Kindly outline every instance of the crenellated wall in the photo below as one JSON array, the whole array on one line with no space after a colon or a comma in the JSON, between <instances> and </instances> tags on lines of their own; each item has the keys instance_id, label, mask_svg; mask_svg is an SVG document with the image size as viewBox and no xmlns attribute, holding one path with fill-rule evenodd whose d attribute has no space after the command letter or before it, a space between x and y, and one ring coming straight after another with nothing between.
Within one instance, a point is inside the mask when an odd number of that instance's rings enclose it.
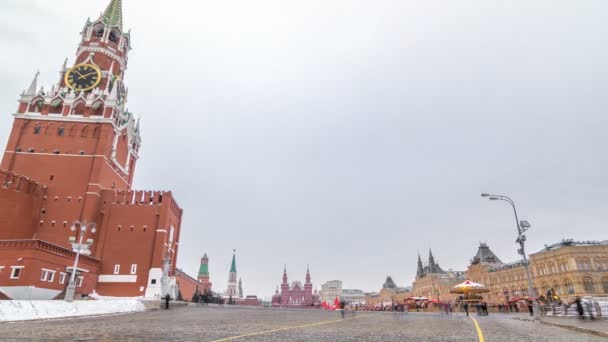
<instances>
[{"instance_id":1,"label":"crenellated wall","mask_svg":"<svg viewBox=\"0 0 608 342\"><path fill-rule=\"evenodd\" d=\"M26 177L17 175L0 169L0 225L3 229L3 239L30 239L35 237L37 223L43 203L45 200L46 186L36 182Z\"/></svg>"},{"instance_id":2,"label":"crenellated wall","mask_svg":"<svg viewBox=\"0 0 608 342\"><path fill-rule=\"evenodd\" d=\"M115 190L103 190L101 194L101 200L103 204L101 229L98 234L100 241L94 252L102 261L100 274L123 277L128 276L137 276L128 283L99 283L97 291L102 295L112 296L118 293L134 296L141 296L149 281L148 276L149 269L161 269L168 249L167 244L173 240L171 256L170 273L175 270L177 247L182 212L172 196L171 192L155 191ZM136 265L137 270L135 274L130 273L132 265ZM119 264L119 273L114 272Z\"/></svg>"}]
</instances>

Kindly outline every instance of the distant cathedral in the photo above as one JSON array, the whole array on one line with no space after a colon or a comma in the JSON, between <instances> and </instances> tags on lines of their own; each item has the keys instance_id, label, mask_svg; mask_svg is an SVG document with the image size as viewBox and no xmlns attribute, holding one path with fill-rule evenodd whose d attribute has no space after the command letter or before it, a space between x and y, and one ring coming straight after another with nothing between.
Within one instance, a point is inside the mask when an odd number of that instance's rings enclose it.
<instances>
[{"instance_id":1,"label":"distant cathedral","mask_svg":"<svg viewBox=\"0 0 608 342\"><path fill-rule=\"evenodd\" d=\"M283 276L283 281L280 287L280 293L278 287L272 299L272 307L279 307L304 308L310 307L311 308L320 304L320 299L316 289L313 294L313 286L311 282L311 278L309 269L307 269L306 276L306 281L304 285L299 281L295 281L290 285L288 281L287 271L285 266Z\"/></svg>"}]
</instances>

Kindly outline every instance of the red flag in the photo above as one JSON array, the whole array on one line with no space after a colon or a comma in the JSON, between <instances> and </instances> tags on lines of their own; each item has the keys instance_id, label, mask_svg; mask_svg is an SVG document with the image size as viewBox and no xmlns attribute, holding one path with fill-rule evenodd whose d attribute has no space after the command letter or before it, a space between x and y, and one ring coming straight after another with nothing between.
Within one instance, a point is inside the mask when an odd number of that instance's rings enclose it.
<instances>
[{"instance_id":1,"label":"red flag","mask_svg":"<svg viewBox=\"0 0 608 342\"><path fill-rule=\"evenodd\" d=\"M340 302L339 297L336 297L334 301L334 309L340 309Z\"/></svg>"}]
</instances>

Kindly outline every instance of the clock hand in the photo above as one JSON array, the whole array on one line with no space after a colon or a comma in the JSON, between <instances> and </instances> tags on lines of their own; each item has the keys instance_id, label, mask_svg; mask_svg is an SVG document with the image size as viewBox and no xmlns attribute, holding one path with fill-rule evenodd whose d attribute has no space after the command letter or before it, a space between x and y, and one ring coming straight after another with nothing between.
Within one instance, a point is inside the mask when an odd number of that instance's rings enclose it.
<instances>
[{"instance_id":1,"label":"clock hand","mask_svg":"<svg viewBox=\"0 0 608 342\"><path fill-rule=\"evenodd\" d=\"M76 70L73 71L81 77L85 77L81 74Z\"/></svg>"},{"instance_id":2,"label":"clock hand","mask_svg":"<svg viewBox=\"0 0 608 342\"><path fill-rule=\"evenodd\" d=\"M85 78L92 75L97 74L97 72L93 72L83 75L79 75L84 78Z\"/></svg>"}]
</instances>

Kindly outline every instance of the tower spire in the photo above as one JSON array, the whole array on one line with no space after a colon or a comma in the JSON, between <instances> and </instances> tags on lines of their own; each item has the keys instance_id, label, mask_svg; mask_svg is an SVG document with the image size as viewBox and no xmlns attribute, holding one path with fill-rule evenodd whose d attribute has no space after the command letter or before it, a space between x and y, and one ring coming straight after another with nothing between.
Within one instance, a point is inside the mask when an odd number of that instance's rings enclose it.
<instances>
[{"instance_id":1,"label":"tower spire","mask_svg":"<svg viewBox=\"0 0 608 342\"><path fill-rule=\"evenodd\" d=\"M436 266L435 262L431 249L429 249L429 273L435 273L435 270Z\"/></svg>"},{"instance_id":2,"label":"tower spire","mask_svg":"<svg viewBox=\"0 0 608 342\"><path fill-rule=\"evenodd\" d=\"M27 90L23 93L23 95L28 96L32 96L36 95L37 87L37 83L40 72L38 71L35 75L35 76Z\"/></svg>"},{"instance_id":3,"label":"tower spire","mask_svg":"<svg viewBox=\"0 0 608 342\"><path fill-rule=\"evenodd\" d=\"M417 272L417 277L420 277L424 276L424 269L420 254L419 252L418 254Z\"/></svg>"},{"instance_id":4,"label":"tower spire","mask_svg":"<svg viewBox=\"0 0 608 342\"><path fill-rule=\"evenodd\" d=\"M236 263L235 256L236 250L233 250L233 256L231 265L230 272L235 272L236 274Z\"/></svg>"},{"instance_id":5,"label":"tower spire","mask_svg":"<svg viewBox=\"0 0 608 342\"><path fill-rule=\"evenodd\" d=\"M307 265L306 280L306 284L310 284L311 282L311 278L310 274L309 265Z\"/></svg>"},{"instance_id":6,"label":"tower spire","mask_svg":"<svg viewBox=\"0 0 608 342\"><path fill-rule=\"evenodd\" d=\"M283 284L288 284L288 278L286 269L286 265L284 265L283 280Z\"/></svg>"},{"instance_id":7,"label":"tower spire","mask_svg":"<svg viewBox=\"0 0 608 342\"><path fill-rule=\"evenodd\" d=\"M106 25L110 27L118 27L122 32L123 25L122 4L122 0L111 0L110 4L106 8L102 15L102 22Z\"/></svg>"}]
</instances>

